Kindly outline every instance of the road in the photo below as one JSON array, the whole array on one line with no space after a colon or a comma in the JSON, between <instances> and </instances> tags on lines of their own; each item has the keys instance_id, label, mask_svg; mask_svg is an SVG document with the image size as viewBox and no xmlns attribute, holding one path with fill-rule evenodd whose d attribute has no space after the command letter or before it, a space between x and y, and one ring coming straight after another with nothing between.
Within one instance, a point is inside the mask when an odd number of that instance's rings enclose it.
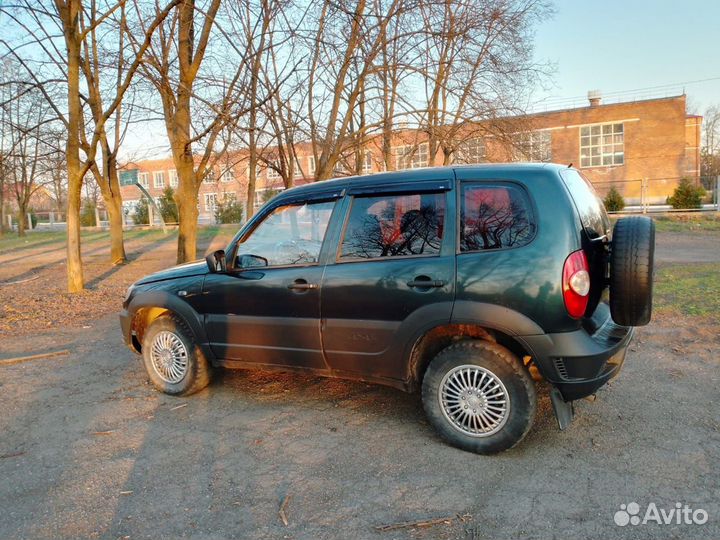
<instances>
[{"instance_id":1,"label":"road","mask_svg":"<svg viewBox=\"0 0 720 540\"><path fill-rule=\"evenodd\" d=\"M0 359L64 348L71 354L0 367L0 539L117 538L389 539L608 538L720 538L720 391L718 327L697 325L692 319L660 317L638 332L621 375L591 401L578 401L574 423L564 433L558 430L543 386L536 421L527 438L512 451L493 457L476 456L445 445L424 420L418 396L361 383L276 373L220 372L210 387L189 399L160 395L149 385L137 358L122 344L115 315L105 315L79 325L69 324L27 335L2 337ZM703 525L615 525L613 515L631 501L639 504L642 514L651 502L667 512L678 503L706 511L710 519ZM423 528L375 529L380 526L446 517L452 520ZM277 513L284 501L288 526Z\"/></svg>"}]
</instances>

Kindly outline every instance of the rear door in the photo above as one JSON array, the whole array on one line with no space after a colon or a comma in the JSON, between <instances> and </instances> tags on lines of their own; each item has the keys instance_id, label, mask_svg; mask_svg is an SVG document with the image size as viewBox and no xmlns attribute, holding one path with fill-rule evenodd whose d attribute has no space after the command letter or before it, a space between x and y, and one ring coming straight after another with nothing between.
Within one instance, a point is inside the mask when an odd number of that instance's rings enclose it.
<instances>
[{"instance_id":1,"label":"rear door","mask_svg":"<svg viewBox=\"0 0 720 540\"><path fill-rule=\"evenodd\" d=\"M600 301L607 282L607 278L609 274L608 259L608 242L610 234L610 221L602 201L595 191L591 183L578 171L574 169L564 169L560 173L564 183L569 192L579 217L581 229L579 232L581 240L581 244L587 258L590 270L591 282L590 296L586 316L591 316Z\"/></svg>"},{"instance_id":2,"label":"rear door","mask_svg":"<svg viewBox=\"0 0 720 540\"><path fill-rule=\"evenodd\" d=\"M344 226L338 233L338 248L334 260L328 261L323 277L321 295L322 339L326 359L331 369L359 373L374 377L401 379L405 377L405 354L409 345L426 329L449 322L454 298L455 261L454 244L454 202L451 196L452 180L424 182L404 182L402 186L385 186L383 192L364 193L360 190L351 191L347 200Z\"/></svg>"}]
</instances>

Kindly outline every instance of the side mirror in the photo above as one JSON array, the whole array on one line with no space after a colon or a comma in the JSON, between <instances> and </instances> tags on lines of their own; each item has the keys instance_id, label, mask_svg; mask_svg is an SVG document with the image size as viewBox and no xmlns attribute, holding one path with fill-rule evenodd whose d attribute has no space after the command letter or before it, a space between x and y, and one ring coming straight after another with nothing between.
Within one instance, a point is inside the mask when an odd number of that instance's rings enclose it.
<instances>
[{"instance_id":1,"label":"side mirror","mask_svg":"<svg viewBox=\"0 0 720 540\"><path fill-rule=\"evenodd\" d=\"M227 271L225 251L223 250L216 250L205 257L206 262L210 272L213 273L220 273Z\"/></svg>"},{"instance_id":2,"label":"side mirror","mask_svg":"<svg viewBox=\"0 0 720 540\"><path fill-rule=\"evenodd\" d=\"M264 267L268 266L268 262L267 258L261 256L250 254L242 254L237 257L237 263L238 268L251 268Z\"/></svg>"}]
</instances>

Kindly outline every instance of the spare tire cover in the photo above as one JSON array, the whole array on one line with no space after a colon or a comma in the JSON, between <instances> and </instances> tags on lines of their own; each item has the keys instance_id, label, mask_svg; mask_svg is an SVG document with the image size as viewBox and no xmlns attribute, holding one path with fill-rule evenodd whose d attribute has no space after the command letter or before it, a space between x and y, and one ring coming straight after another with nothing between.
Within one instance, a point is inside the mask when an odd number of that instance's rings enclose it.
<instances>
[{"instance_id":1,"label":"spare tire cover","mask_svg":"<svg viewBox=\"0 0 720 540\"><path fill-rule=\"evenodd\" d=\"M651 218L636 216L618 219L613 230L610 260L610 303L612 319L618 324L625 326L640 326L648 324L651 318L652 304L653 272L655 241L655 227Z\"/></svg>"}]
</instances>

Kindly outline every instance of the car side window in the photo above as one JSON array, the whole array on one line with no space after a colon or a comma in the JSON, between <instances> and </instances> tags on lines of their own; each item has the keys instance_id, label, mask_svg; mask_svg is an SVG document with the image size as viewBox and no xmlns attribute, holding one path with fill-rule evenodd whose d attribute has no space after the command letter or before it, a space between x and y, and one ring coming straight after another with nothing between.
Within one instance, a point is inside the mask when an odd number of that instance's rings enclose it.
<instances>
[{"instance_id":1,"label":"car side window","mask_svg":"<svg viewBox=\"0 0 720 540\"><path fill-rule=\"evenodd\" d=\"M461 195L460 251L465 252L517 247L530 243L535 233L536 225L528 195L519 186L480 184L463 184Z\"/></svg>"},{"instance_id":2,"label":"car side window","mask_svg":"<svg viewBox=\"0 0 720 540\"><path fill-rule=\"evenodd\" d=\"M443 226L445 214L445 193L424 193L418 194L354 197L341 246L339 257L341 261L405 256L434 255L439 254L443 235Z\"/></svg>"},{"instance_id":3,"label":"car side window","mask_svg":"<svg viewBox=\"0 0 720 540\"><path fill-rule=\"evenodd\" d=\"M331 201L318 202L293 204L278 207L265 217L243 241L238 245L236 267L302 265L317 264L323 241L335 202Z\"/></svg>"}]
</instances>

